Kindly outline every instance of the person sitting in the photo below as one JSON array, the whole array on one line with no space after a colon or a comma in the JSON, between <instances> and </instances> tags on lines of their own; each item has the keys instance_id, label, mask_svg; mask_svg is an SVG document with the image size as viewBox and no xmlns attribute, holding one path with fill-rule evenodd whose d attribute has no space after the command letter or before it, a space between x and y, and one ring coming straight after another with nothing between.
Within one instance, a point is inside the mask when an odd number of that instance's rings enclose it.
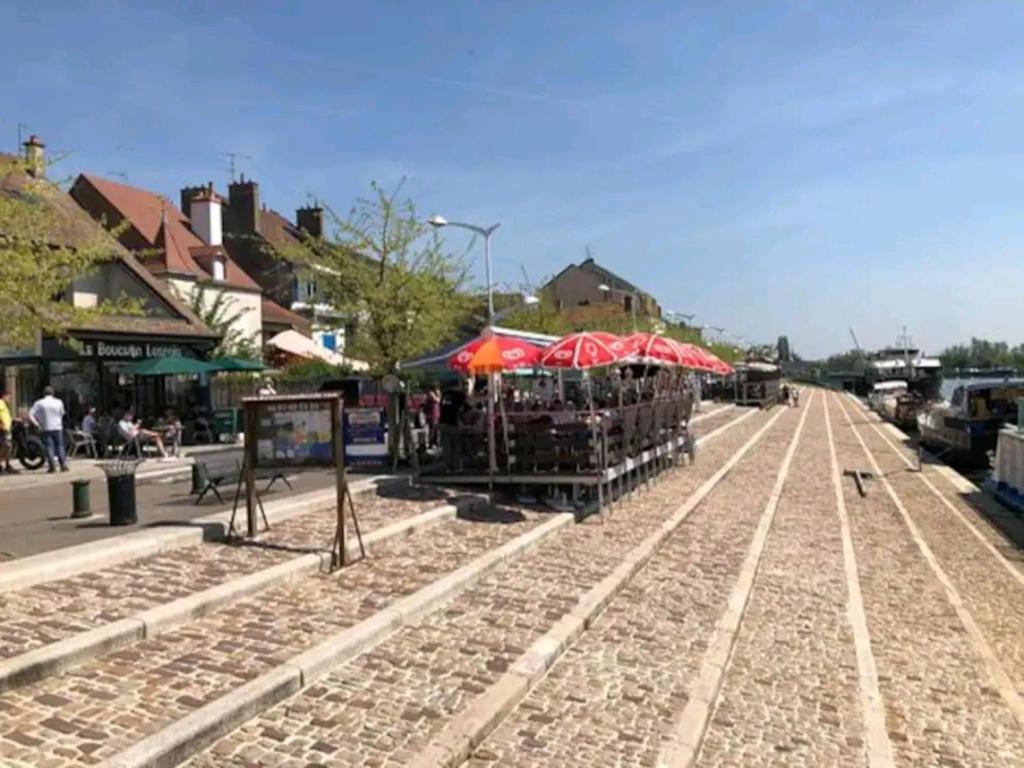
<instances>
[{"instance_id":1,"label":"person sitting","mask_svg":"<svg viewBox=\"0 0 1024 768\"><path fill-rule=\"evenodd\" d=\"M170 455L176 457L180 455L181 438L183 430L183 425L173 409L168 408L160 422L160 430L163 434L165 443L170 449Z\"/></svg>"},{"instance_id":2,"label":"person sitting","mask_svg":"<svg viewBox=\"0 0 1024 768\"><path fill-rule=\"evenodd\" d=\"M168 457L160 434L151 430L144 429L135 421L133 413L130 409L125 411L122 418L118 423L118 431L128 444L135 440L141 448L145 443L153 443L157 448L162 460Z\"/></svg>"},{"instance_id":3,"label":"person sitting","mask_svg":"<svg viewBox=\"0 0 1024 768\"><path fill-rule=\"evenodd\" d=\"M97 420L97 410L95 406L89 406L81 424L81 432L86 435L95 439L97 436L98 425Z\"/></svg>"}]
</instances>

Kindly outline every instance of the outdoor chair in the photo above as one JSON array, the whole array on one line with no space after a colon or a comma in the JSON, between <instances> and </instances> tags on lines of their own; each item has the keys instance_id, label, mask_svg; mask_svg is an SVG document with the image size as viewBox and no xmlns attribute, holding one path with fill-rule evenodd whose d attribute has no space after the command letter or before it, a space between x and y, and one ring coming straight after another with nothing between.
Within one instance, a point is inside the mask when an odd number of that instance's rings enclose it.
<instances>
[{"instance_id":1,"label":"outdoor chair","mask_svg":"<svg viewBox=\"0 0 1024 768\"><path fill-rule=\"evenodd\" d=\"M98 443L94 436L79 430L68 430L66 442L68 446L68 456L75 457L82 453L86 456L95 459L99 457L99 450Z\"/></svg>"}]
</instances>

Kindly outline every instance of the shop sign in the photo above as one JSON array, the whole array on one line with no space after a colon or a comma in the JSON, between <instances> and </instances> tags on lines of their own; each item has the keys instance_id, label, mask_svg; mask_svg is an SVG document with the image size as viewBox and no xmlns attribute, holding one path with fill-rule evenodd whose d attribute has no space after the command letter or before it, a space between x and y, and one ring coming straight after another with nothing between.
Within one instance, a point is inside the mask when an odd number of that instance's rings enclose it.
<instances>
[{"instance_id":1,"label":"shop sign","mask_svg":"<svg viewBox=\"0 0 1024 768\"><path fill-rule=\"evenodd\" d=\"M98 341L82 343L81 355L85 357L104 359L122 359L139 360L177 356L188 356L183 346L171 344L111 342Z\"/></svg>"}]
</instances>

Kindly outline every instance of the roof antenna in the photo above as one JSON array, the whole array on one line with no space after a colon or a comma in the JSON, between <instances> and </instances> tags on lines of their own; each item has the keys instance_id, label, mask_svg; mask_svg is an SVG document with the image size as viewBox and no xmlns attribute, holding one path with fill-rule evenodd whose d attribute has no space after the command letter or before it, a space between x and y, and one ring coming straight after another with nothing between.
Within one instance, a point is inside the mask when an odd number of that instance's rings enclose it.
<instances>
[{"instance_id":1,"label":"roof antenna","mask_svg":"<svg viewBox=\"0 0 1024 768\"><path fill-rule=\"evenodd\" d=\"M20 154L22 152L23 140L23 133L28 130L29 126L25 124L19 122L17 125L17 134L18 136L17 141L16 154Z\"/></svg>"},{"instance_id":2,"label":"roof antenna","mask_svg":"<svg viewBox=\"0 0 1024 768\"><path fill-rule=\"evenodd\" d=\"M127 183L128 177L125 172L115 171L107 171L107 175L118 177L123 181L121 182Z\"/></svg>"},{"instance_id":3,"label":"roof antenna","mask_svg":"<svg viewBox=\"0 0 1024 768\"><path fill-rule=\"evenodd\" d=\"M254 159L250 155L239 152L229 152L221 154L229 159L229 164L228 168L232 184L237 181L237 176L236 172L237 168L237 159L240 158L250 160Z\"/></svg>"}]
</instances>

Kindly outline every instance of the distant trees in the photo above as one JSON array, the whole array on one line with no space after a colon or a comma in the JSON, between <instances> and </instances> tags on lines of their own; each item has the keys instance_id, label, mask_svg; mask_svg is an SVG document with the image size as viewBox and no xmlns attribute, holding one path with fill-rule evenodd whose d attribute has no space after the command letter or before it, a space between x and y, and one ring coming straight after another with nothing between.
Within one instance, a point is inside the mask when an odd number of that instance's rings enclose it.
<instances>
[{"instance_id":1,"label":"distant trees","mask_svg":"<svg viewBox=\"0 0 1024 768\"><path fill-rule=\"evenodd\" d=\"M465 317L472 298L464 292L468 271L462 259L446 252L438 235L417 215L412 200L395 201L396 194L386 194L380 186L373 183L369 197L358 200L346 218L327 208L326 213L335 230L333 239L306 237L300 246L286 249L280 256L308 270L315 278L319 296L339 311L355 319L355 338L346 343L346 355L367 361L375 374L391 373L398 363L453 338Z\"/></svg>"},{"instance_id":2,"label":"distant trees","mask_svg":"<svg viewBox=\"0 0 1024 768\"><path fill-rule=\"evenodd\" d=\"M946 348L939 356L944 369L971 368L1008 368L1024 369L1024 344L1010 345L1006 342L994 342L973 337L968 344L957 344Z\"/></svg>"}]
</instances>

